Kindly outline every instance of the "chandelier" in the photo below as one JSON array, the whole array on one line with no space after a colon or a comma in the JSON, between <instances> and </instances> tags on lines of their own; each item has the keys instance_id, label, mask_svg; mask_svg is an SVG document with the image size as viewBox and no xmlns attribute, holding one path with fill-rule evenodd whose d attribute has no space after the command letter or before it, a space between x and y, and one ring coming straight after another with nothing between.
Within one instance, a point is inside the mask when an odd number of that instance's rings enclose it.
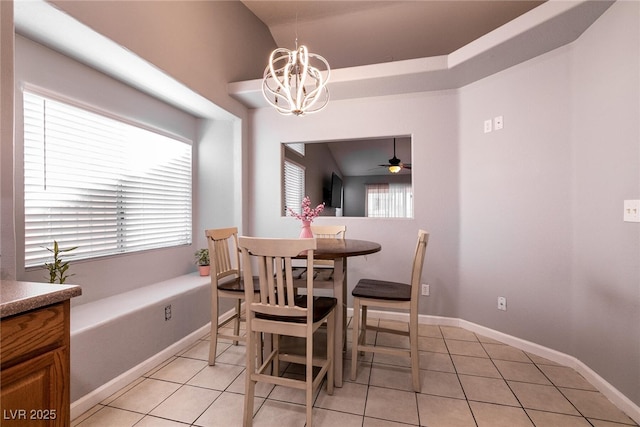
<instances>
[{"instance_id":1,"label":"chandelier","mask_svg":"<svg viewBox=\"0 0 640 427\"><path fill-rule=\"evenodd\" d=\"M296 38L296 49L292 51L285 48L277 48L271 53L268 65L265 70L262 87L263 94L268 103L283 115L294 115L299 116L319 111L327 105L329 98L329 93L326 85L329 79L330 69L328 62L322 56L309 53L305 45L298 47ZM319 66L325 68L326 77L323 77L323 71L311 65L312 60L319 62Z\"/></svg>"}]
</instances>

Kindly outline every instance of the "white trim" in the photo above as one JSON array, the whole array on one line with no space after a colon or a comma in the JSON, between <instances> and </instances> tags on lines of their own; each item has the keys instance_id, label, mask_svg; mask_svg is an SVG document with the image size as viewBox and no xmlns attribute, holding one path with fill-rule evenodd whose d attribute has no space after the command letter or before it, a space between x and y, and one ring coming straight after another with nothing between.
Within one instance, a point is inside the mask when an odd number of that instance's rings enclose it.
<instances>
[{"instance_id":1,"label":"white trim","mask_svg":"<svg viewBox=\"0 0 640 427\"><path fill-rule=\"evenodd\" d=\"M632 401L583 362L575 357L543 346L532 342L509 335L462 319L423 315L419 315L419 323L443 326L457 326L509 345L524 351L574 369L607 398L619 409L636 422L640 424L640 407ZM408 314L373 310L367 310L368 317L390 320L399 320L406 321ZM347 308L347 316L353 316L353 308Z\"/></svg>"}]
</instances>

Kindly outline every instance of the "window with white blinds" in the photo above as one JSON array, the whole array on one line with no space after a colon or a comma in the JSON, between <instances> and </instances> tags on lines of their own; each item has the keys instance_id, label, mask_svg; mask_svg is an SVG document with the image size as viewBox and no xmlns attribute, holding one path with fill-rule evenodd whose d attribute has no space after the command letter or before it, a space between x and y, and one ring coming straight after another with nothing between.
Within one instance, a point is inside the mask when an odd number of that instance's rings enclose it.
<instances>
[{"instance_id":1,"label":"window with white blinds","mask_svg":"<svg viewBox=\"0 0 640 427\"><path fill-rule=\"evenodd\" d=\"M295 213L301 213L301 203L304 196L305 180L305 169L300 165L285 158L284 165L284 188L285 210L285 216L291 216L291 215L287 208L291 208Z\"/></svg>"},{"instance_id":2,"label":"window with white blinds","mask_svg":"<svg viewBox=\"0 0 640 427\"><path fill-rule=\"evenodd\" d=\"M24 95L24 202L25 224L25 267L36 266L50 260L51 253L46 250L56 240L62 248L77 246L76 250L68 254L68 259L83 259L150 249L191 244L192 230L191 144L63 102L26 91Z\"/></svg>"}]
</instances>

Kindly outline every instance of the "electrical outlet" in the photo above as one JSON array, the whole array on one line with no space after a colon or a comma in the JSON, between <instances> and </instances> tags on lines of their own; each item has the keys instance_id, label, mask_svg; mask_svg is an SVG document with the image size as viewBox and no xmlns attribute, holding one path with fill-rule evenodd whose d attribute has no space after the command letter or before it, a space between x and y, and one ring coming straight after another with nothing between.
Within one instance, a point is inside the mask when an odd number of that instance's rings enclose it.
<instances>
[{"instance_id":1,"label":"electrical outlet","mask_svg":"<svg viewBox=\"0 0 640 427\"><path fill-rule=\"evenodd\" d=\"M484 121L484 133L488 133L492 131L492 120L490 119Z\"/></svg>"},{"instance_id":2,"label":"electrical outlet","mask_svg":"<svg viewBox=\"0 0 640 427\"><path fill-rule=\"evenodd\" d=\"M507 309L507 304L506 297L498 297L498 309L504 311L508 310Z\"/></svg>"},{"instance_id":3,"label":"electrical outlet","mask_svg":"<svg viewBox=\"0 0 640 427\"><path fill-rule=\"evenodd\" d=\"M171 305L167 305L164 310L165 312L165 321L167 321L171 319L172 315L172 309Z\"/></svg>"},{"instance_id":4,"label":"electrical outlet","mask_svg":"<svg viewBox=\"0 0 640 427\"><path fill-rule=\"evenodd\" d=\"M640 222L640 200L624 200L624 222Z\"/></svg>"},{"instance_id":5,"label":"electrical outlet","mask_svg":"<svg viewBox=\"0 0 640 427\"><path fill-rule=\"evenodd\" d=\"M422 295L425 296L429 296L430 294L430 285L425 283L423 283L422 286Z\"/></svg>"}]
</instances>

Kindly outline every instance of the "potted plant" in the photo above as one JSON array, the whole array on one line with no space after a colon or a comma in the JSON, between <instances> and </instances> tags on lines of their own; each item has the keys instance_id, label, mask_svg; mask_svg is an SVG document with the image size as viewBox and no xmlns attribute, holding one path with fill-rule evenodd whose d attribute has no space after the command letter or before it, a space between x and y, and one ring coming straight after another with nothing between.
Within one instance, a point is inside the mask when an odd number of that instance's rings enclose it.
<instances>
[{"instance_id":1,"label":"potted plant","mask_svg":"<svg viewBox=\"0 0 640 427\"><path fill-rule=\"evenodd\" d=\"M49 248L45 248L49 251L52 252L54 257L53 262L44 264L45 268L49 271L49 283L55 283L64 284L67 278L74 275L72 274L67 274L69 267L69 261L62 261L62 253L69 252L76 250L78 246L64 249L60 249L57 241L54 239L53 249Z\"/></svg>"},{"instance_id":2,"label":"potted plant","mask_svg":"<svg viewBox=\"0 0 640 427\"><path fill-rule=\"evenodd\" d=\"M195 252L196 263L199 268L200 276L209 276L210 272L210 265L209 250L205 248L206 249L200 249Z\"/></svg>"}]
</instances>

